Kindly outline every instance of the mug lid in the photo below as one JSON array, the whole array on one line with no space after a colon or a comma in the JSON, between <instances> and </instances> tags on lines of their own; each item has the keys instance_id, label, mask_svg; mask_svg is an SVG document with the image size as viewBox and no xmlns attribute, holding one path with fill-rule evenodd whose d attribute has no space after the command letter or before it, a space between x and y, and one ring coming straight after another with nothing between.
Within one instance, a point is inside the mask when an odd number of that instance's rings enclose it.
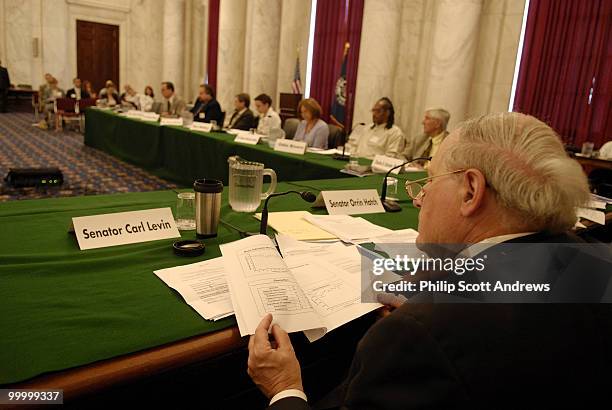
<instances>
[{"instance_id":1,"label":"mug lid","mask_svg":"<svg viewBox=\"0 0 612 410\"><path fill-rule=\"evenodd\" d=\"M223 191L223 184L220 180L210 179L199 179L194 182L194 191L204 193L219 193Z\"/></svg>"}]
</instances>

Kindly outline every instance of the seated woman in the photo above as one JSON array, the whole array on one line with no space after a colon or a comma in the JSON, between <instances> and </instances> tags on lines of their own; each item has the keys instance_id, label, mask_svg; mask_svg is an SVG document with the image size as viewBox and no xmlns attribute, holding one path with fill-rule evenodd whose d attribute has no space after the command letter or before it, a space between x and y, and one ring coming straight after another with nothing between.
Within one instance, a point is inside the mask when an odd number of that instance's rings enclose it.
<instances>
[{"instance_id":1,"label":"seated woman","mask_svg":"<svg viewBox=\"0 0 612 410\"><path fill-rule=\"evenodd\" d=\"M153 88L149 85L147 85L144 90L144 94L139 94L139 103L141 111L149 112L152 111L154 102L154 93Z\"/></svg>"},{"instance_id":2,"label":"seated woman","mask_svg":"<svg viewBox=\"0 0 612 410\"><path fill-rule=\"evenodd\" d=\"M309 98L301 101L298 106L298 110L303 120L299 124L293 139L296 141L305 141L308 147L313 147L323 149L327 149L328 145L329 127L324 121L320 119L321 113L321 108L319 104L316 100Z\"/></svg>"},{"instance_id":3,"label":"seated woman","mask_svg":"<svg viewBox=\"0 0 612 410\"><path fill-rule=\"evenodd\" d=\"M89 98L97 99L98 95L97 94L93 89L91 82L87 80L86 79L83 83L83 87L85 91L89 94Z\"/></svg>"},{"instance_id":4,"label":"seated woman","mask_svg":"<svg viewBox=\"0 0 612 410\"><path fill-rule=\"evenodd\" d=\"M115 88L114 84L111 80L107 80L105 84L105 88L100 90L98 98L100 100L105 100L107 106L111 107L116 105L121 102Z\"/></svg>"}]
</instances>

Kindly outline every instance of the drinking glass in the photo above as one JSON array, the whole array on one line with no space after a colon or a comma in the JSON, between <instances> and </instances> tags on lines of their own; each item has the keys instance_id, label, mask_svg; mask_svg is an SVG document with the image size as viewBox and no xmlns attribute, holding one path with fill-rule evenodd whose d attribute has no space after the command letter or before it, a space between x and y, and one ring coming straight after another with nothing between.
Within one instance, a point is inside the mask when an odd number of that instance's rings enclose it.
<instances>
[{"instance_id":1,"label":"drinking glass","mask_svg":"<svg viewBox=\"0 0 612 410\"><path fill-rule=\"evenodd\" d=\"M193 230L196 228L195 213L195 192L184 192L178 194L177 197L176 213L175 215L177 228L180 230Z\"/></svg>"}]
</instances>

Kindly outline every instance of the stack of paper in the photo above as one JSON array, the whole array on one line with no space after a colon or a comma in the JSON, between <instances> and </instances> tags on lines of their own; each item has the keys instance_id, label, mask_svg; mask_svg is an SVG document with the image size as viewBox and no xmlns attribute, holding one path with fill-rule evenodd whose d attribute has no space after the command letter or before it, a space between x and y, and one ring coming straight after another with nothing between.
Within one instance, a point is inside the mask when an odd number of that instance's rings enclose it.
<instances>
[{"instance_id":1,"label":"stack of paper","mask_svg":"<svg viewBox=\"0 0 612 410\"><path fill-rule=\"evenodd\" d=\"M222 258L216 258L211 260L154 271L154 273L170 287L180 293L189 305L207 320L218 320L234 313L228 289Z\"/></svg>"},{"instance_id":2,"label":"stack of paper","mask_svg":"<svg viewBox=\"0 0 612 410\"><path fill-rule=\"evenodd\" d=\"M253 334L262 317L268 313L272 313L275 322L288 332L303 331L310 342L321 338L328 332L379 307L378 303L361 303L360 286L360 276L352 274L319 256L321 249L311 248L319 257L314 257L302 248L294 246L292 252L286 248L282 258L269 237L262 235L257 235L221 246L228 277L228 283L241 336Z\"/></svg>"},{"instance_id":3,"label":"stack of paper","mask_svg":"<svg viewBox=\"0 0 612 410\"><path fill-rule=\"evenodd\" d=\"M376 237L391 233L392 230L374 224L360 217L354 217L347 215L310 215L303 217L309 222L347 242L353 242L364 239Z\"/></svg>"},{"instance_id":4,"label":"stack of paper","mask_svg":"<svg viewBox=\"0 0 612 410\"><path fill-rule=\"evenodd\" d=\"M337 239L336 236L314 225L306 220L305 217L312 214L306 211L291 211L287 212L273 212L268 214L268 226L272 227L277 232L291 237L297 240L309 241L316 240L324 240ZM255 215L256 219L261 219L261 213Z\"/></svg>"}]
</instances>

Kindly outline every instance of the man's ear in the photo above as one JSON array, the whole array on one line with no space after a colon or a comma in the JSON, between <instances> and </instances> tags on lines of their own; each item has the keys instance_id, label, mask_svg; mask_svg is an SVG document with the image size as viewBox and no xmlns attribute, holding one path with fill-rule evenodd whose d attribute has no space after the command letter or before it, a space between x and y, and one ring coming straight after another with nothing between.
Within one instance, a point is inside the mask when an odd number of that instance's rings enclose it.
<instances>
[{"instance_id":1,"label":"man's ear","mask_svg":"<svg viewBox=\"0 0 612 410\"><path fill-rule=\"evenodd\" d=\"M463 173L462 186L460 191L461 193L461 200L460 211L462 215L466 217L471 216L483 207L485 198L486 188L486 180L482 172L476 169L468 169Z\"/></svg>"}]
</instances>

